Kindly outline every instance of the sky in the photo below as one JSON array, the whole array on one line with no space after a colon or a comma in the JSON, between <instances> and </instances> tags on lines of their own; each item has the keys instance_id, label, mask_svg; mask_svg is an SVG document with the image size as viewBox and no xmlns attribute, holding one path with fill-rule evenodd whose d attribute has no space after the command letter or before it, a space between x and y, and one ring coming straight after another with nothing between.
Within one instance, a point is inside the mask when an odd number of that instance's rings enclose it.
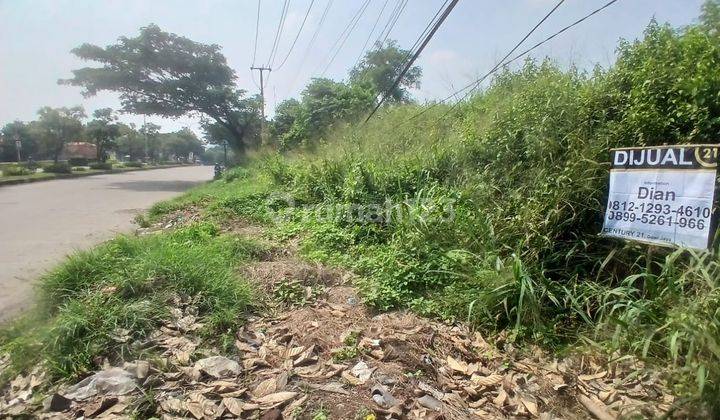
<instances>
[{"instance_id":1,"label":"sky","mask_svg":"<svg viewBox=\"0 0 720 420\"><path fill-rule=\"evenodd\" d=\"M230 65L237 73L237 85L252 95L258 92L256 71L254 81L249 66L267 65L278 28L284 0L261 0L256 55L253 63L258 0L0 0L0 125L17 119L26 121L34 119L38 108L82 105L88 114L101 107L120 108L117 94L105 93L89 98L83 98L78 87L58 85L56 80L71 77L71 70L94 64L77 59L70 53L71 49L84 43L106 46L121 36L135 37L141 27L155 22L162 29L204 43L220 45ZM298 96L311 77L323 76L342 81L361 55L366 41L375 39L399 0L371 0L334 60L330 61L332 48L366 0L288 0L289 8L266 90L267 113L271 116L275 105L285 99ZM491 69L559 0L461 0L416 62L423 70L422 86L413 92L414 97L423 100L443 98ZM589 70L596 64L607 67L615 60L615 49L619 39L636 40L652 18L679 27L696 22L702 0L621 0L533 52L532 57L549 57L566 66L572 64ZM410 48L445 0L409 0L390 35L401 47ZM566 0L557 10L523 45L528 47L607 2L603 0ZM197 119L184 117L175 120L148 116L147 121L161 125L166 132L187 126L199 132ZM142 124L143 116L123 115L120 120ZM330 1L327 17L320 27L321 15ZM309 13L303 31L298 31L309 8ZM291 51L290 46L299 32L297 43ZM277 68L286 55L288 59L282 67ZM315 43L309 42L317 29ZM377 29L370 33L377 20Z\"/></svg>"}]
</instances>

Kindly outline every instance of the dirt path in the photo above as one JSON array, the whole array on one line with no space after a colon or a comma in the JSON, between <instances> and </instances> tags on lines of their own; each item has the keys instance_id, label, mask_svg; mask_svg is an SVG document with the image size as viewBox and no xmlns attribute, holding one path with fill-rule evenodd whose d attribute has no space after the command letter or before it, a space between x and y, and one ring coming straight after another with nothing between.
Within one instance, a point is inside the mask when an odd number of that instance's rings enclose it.
<instances>
[{"instance_id":1,"label":"dirt path","mask_svg":"<svg viewBox=\"0 0 720 420\"><path fill-rule=\"evenodd\" d=\"M85 248L103 241L120 232L131 230L133 217L156 202L179 194L191 187L212 178L212 168L205 166L184 167L113 174L4 187L0 188L0 284L0 322L7 320L28 307L32 301L32 287L34 280L72 251Z\"/></svg>"}]
</instances>

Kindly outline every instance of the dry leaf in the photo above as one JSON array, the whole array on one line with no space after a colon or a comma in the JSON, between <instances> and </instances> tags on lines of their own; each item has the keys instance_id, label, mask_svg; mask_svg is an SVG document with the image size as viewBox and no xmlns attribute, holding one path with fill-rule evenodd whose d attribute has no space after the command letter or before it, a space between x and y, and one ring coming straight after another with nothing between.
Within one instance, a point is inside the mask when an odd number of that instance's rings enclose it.
<instances>
[{"instance_id":1,"label":"dry leaf","mask_svg":"<svg viewBox=\"0 0 720 420\"><path fill-rule=\"evenodd\" d=\"M599 420L612 420L616 419L616 416L610 412L606 405L596 398L590 398L582 394L578 393L577 397L579 401L593 416Z\"/></svg>"},{"instance_id":2,"label":"dry leaf","mask_svg":"<svg viewBox=\"0 0 720 420\"><path fill-rule=\"evenodd\" d=\"M498 395L493 399L493 403L496 407L501 408L504 406L508 396L506 392L503 388L500 388Z\"/></svg>"},{"instance_id":3,"label":"dry leaf","mask_svg":"<svg viewBox=\"0 0 720 420\"><path fill-rule=\"evenodd\" d=\"M236 416L242 415L243 409L243 402L236 398L223 398L222 401L223 404L230 413Z\"/></svg>"},{"instance_id":4,"label":"dry leaf","mask_svg":"<svg viewBox=\"0 0 720 420\"><path fill-rule=\"evenodd\" d=\"M252 392L252 393L255 398L259 398L270 394L276 391L276 378L270 378L261 382Z\"/></svg>"},{"instance_id":5,"label":"dry leaf","mask_svg":"<svg viewBox=\"0 0 720 420\"><path fill-rule=\"evenodd\" d=\"M183 402L179 399L171 397L161 401L160 405L163 411L175 414L179 414L185 412L185 408Z\"/></svg>"},{"instance_id":6,"label":"dry leaf","mask_svg":"<svg viewBox=\"0 0 720 420\"><path fill-rule=\"evenodd\" d=\"M537 403L534 397L523 393L519 395L520 400L525 407L532 415L536 417L539 415Z\"/></svg>"},{"instance_id":7,"label":"dry leaf","mask_svg":"<svg viewBox=\"0 0 720 420\"><path fill-rule=\"evenodd\" d=\"M305 350L305 346L297 346L299 347L295 347L288 349L285 353L284 358L294 358L300 354Z\"/></svg>"},{"instance_id":8,"label":"dry leaf","mask_svg":"<svg viewBox=\"0 0 720 420\"><path fill-rule=\"evenodd\" d=\"M347 371L343 371L341 374L341 377L346 380L346 381L352 385L357 386L364 384L365 382L356 377L352 375Z\"/></svg>"},{"instance_id":9,"label":"dry leaf","mask_svg":"<svg viewBox=\"0 0 720 420\"><path fill-rule=\"evenodd\" d=\"M267 395L260 398L256 398L253 400L262 405L272 405L285 402L289 400L293 399L297 396L297 392L279 392Z\"/></svg>"},{"instance_id":10,"label":"dry leaf","mask_svg":"<svg viewBox=\"0 0 720 420\"><path fill-rule=\"evenodd\" d=\"M468 370L468 366L465 362L459 361L454 358L453 357L448 355L446 360L449 367L454 370L461 373L466 374L467 370Z\"/></svg>"},{"instance_id":11,"label":"dry leaf","mask_svg":"<svg viewBox=\"0 0 720 420\"><path fill-rule=\"evenodd\" d=\"M502 382L504 377L498 374L490 374L492 375L484 376L476 375L472 375L471 380L474 384L484 387L494 386Z\"/></svg>"},{"instance_id":12,"label":"dry leaf","mask_svg":"<svg viewBox=\"0 0 720 420\"><path fill-rule=\"evenodd\" d=\"M585 375L580 375L579 374L578 379L585 382L605 377L607 375L607 371L602 371L595 374Z\"/></svg>"}]
</instances>

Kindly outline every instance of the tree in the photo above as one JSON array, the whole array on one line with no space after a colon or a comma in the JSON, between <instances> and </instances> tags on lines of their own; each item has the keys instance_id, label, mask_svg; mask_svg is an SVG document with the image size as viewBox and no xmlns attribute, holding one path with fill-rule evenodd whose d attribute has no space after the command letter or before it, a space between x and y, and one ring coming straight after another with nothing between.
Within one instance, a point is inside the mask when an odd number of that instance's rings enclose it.
<instances>
[{"instance_id":1,"label":"tree","mask_svg":"<svg viewBox=\"0 0 720 420\"><path fill-rule=\"evenodd\" d=\"M236 109L232 114L232 118L244 127L243 135L237 138L225 125L204 118L201 122L201 126L203 130L205 139L208 143L221 145L226 143L234 150L240 153L249 147L254 147L260 144L260 138L262 123L260 116L260 110L261 102L259 96L243 99L239 101L240 108Z\"/></svg>"},{"instance_id":2,"label":"tree","mask_svg":"<svg viewBox=\"0 0 720 420\"><path fill-rule=\"evenodd\" d=\"M63 107L59 108L42 107L38 112L39 117L36 123L32 125L34 131L43 146L49 153L56 164L66 142L73 140L83 133L83 125L81 119L85 118L84 108L78 106L70 108Z\"/></svg>"},{"instance_id":3,"label":"tree","mask_svg":"<svg viewBox=\"0 0 720 420\"><path fill-rule=\"evenodd\" d=\"M204 151L203 143L198 139L194 132L188 128L184 128L180 130L172 133L165 133L160 135L161 143L161 151L163 156L167 157L174 156L175 158L188 159L191 152L196 156L200 156Z\"/></svg>"},{"instance_id":4,"label":"tree","mask_svg":"<svg viewBox=\"0 0 720 420\"><path fill-rule=\"evenodd\" d=\"M297 99L291 98L280 103L276 106L273 120L271 126L271 130L275 138L281 138L284 134L289 132L297 118L301 115L302 109L302 105Z\"/></svg>"},{"instance_id":5,"label":"tree","mask_svg":"<svg viewBox=\"0 0 720 420\"><path fill-rule=\"evenodd\" d=\"M325 135L333 124L343 121L350 121L356 118L372 106L375 96L372 90L358 84L350 85L323 78L314 78L301 94L301 107L295 116L291 129L281 136L280 140L282 148L291 148L320 138Z\"/></svg>"},{"instance_id":6,"label":"tree","mask_svg":"<svg viewBox=\"0 0 720 420\"><path fill-rule=\"evenodd\" d=\"M159 125L152 123L144 123L139 130L139 134L141 135L144 142L144 154L143 158L149 159L151 161L157 161L159 157L160 147L160 140L159 136L161 127Z\"/></svg>"},{"instance_id":7,"label":"tree","mask_svg":"<svg viewBox=\"0 0 720 420\"><path fill-rule=\"evenodd\" d=\"M15 121L5 125L0 131L0 135L2 138L0 145L0 161L13 161L17 160L16 138L21 142L21 152L22 158L27 159L27 157L36 155L39 148L38 143L35 138L31 135L30 124L20 121Z\"/></svg>"},{"instance_id":8,"label":"tree","mask_svg":"<svg viewBox=\"0 0 720 420\"><path fill-rule=\"evenodd\" d=\"M63 84L83 87L84 96L91 96L101 91L119 92L124 111L143 114L152 114L168 117L176 117L187 114L198 114L206 117L226 130L233 140L230 144L240 153L248 146L242 141L246 139L248 103L243 98L245 91L235 87L236 74L228 65L218 45L206 45L172 33L165 32L155 25L140 28L140 35L134 38L121 37L117 43L104 48L90 44L84 44L71 51L79 58L100 63L102 67L86 67L72 71L74 78L58 81Z\"/></svg>"},{"instance_id":9,"label":"tree","mask_svg":"<svg viewBox=\"0 0 720 420\"><path fill-rule=\"evenodd\" d=\"M371 86L377 95L383 94L390 89L402 70L411 53L410 51L399 48L396 41L390 40L384 45L367 52L359 64L350 71L350 83L355 84L365 84ZM388 101L393 102L407 102L411 99L407 89L419 87L422 74L422 69L418 66L412 66L404 76L396 88L389 93Z\"/></svg>"},{"instance_id":10,"label":"tree","mask_svg":"<svg viewBox=\"0 0 720 420\"><path fill-rule=\"evenodd\" d=\"M130 160L141 160L145 155L145 149L146 145L144 137L136 130L134 124L127 125L123 124L119 124L119 136L116 142L118 155L122 158L128 156Z\"/></svg>"},{"instance_id":11,"label":"tree","mask_svg":"<svg viewBox=\"0 0 720 420\"><path fill-rule=\"evenodd\" d=\"M104 162L106 159L106 152L116 146L115 141L119 134L119 126L117 123L117 117L111 108L103 108L95 111L93 115L95 119L89 122L86 127L86 133L89 138L92 139L96 146L97 156L97 160Z\"/></svg>"}]
</instances>

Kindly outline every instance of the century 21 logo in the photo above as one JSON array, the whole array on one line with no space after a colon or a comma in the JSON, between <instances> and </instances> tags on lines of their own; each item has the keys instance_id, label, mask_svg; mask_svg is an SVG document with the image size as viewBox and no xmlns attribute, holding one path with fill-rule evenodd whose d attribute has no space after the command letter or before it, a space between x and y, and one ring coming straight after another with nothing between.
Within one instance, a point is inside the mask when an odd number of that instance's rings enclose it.
<instances>
[{"instance_id":1,"label":"century 21 logo","mask_svg":"<svg viewBox=\"0 0 720 420\"><path fill-rule=\"evenodd\" d=\"M709 168L716 168L718 161L718 156L720 147L716 146L700 146L695 148L695 157L699 164L704 167Z\"/></svg>"}]
</instances>

